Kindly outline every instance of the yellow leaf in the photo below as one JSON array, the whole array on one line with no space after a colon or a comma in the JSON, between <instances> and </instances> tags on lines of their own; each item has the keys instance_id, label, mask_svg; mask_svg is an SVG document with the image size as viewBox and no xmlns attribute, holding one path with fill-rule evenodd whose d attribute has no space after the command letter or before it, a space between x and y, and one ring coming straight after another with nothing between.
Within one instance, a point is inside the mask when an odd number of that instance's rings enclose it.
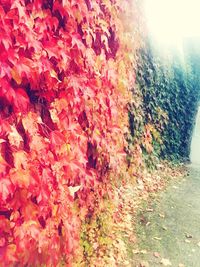
<instances>
[{"instance_id":1,"label":"yellow leaf","mask_svg":"<svg viewBox=\"0 0 200 267\"><path fill-rule=\"evenodd\" d=\"M97 135L100 135L101 134L99 130L97 128L95 131Z\"/></svg>"},{"instance_id":2,"label":"yellow leaf","mask_svg":"<svg viewBox=\"0 0 200 267\"><path fill-rule=\"evenodd\" d=\"M19 169L21 170L13 169L13 172L10 173L10 178L13 183L13 184L17 184L18 186L23 188L24 187L28 188L28 187L30 184L30 179L31 179L29 171L27 170Z\"/></svg>"},{"instance_id":3,"label":"yellow leaf","mask_svg":"<svg viewBox=\"0 0 200 267\"><path fill-rule=\"evenodd\" d=\"M67 152L70 152L70 149L71 147L69 143L67 144L66 145Z\"/></svg>"},{"instance_id":4,"label":"yellow leaf","mask_svg":"<svg viewBox=\"0 0 200 267\"><path fill-rule=\"evenodd\" d=\"M11 70L12 79L13 78L19 86L20 83L21 85L22 79L18 72L16 67L12 67L14 68Z\"/></svg>"},{"instance_id":5,"label":"yellow leaf","mask_svg":"<svg viewBox=\"0 0 200 267\"><path fill-rule=\"evenodd\" d=\"M52 69L50 72L50 76L53 78L57 79L58 81L57 72L56 74L55 70Z\"/></svg>"},{"instance_id":6,"label":"yellow leaf","mask_svg":"<svg viewBox=\"0 0 200 267\"><path fill-rule=\"evenodd\" d=\"M59 206L57 205L53 205L52 211L52 215L53 217L57 216L57 214Z\"/></svg>"}]
</instances>

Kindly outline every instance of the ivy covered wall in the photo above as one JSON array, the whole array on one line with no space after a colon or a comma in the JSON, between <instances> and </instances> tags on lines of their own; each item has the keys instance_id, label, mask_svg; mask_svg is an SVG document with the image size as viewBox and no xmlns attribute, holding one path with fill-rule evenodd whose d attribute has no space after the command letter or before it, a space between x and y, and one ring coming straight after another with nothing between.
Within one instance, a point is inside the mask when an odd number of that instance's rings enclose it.
<instances>
[{"instance_id":1,"label":"ivy covered wall","mask_svg":"<svg viewBox=\"0 0 200 267\"><path fill-rule=\"evenodd\" d=\"M175 50L159 51L159 49L154 49L152 43L148 41L138 54L138 60L136 80L137 87L141 94L142 101L140 106L143 113L141 121L143 125L152 125L158 134L152 136L152 141L154 154L162 158L177 161L184 161L189 159L191 141L199 99L199 78L198 74L200 70L198 62L198 51L191 48L191 44L186 42L183 50L181 51ZM139 127L134 121L134 114L133 110L130 114L131 131L133 135Z\"/></svg>"}]
</instances>

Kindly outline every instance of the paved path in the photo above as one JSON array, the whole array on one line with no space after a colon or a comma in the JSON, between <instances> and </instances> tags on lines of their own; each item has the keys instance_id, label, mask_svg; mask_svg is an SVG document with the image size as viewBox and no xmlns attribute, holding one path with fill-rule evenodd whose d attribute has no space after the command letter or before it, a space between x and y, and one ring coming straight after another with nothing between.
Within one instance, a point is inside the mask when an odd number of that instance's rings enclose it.
<instances>
[{"instance_id":1,"label":"paved path","mask_svg":"<svg viewBox=\"0 0 200 267\"><path fill-rule=\"evenodd\" d=\"M148 262L147 266L154 267L158 266L187 267L200 267L200 108L197 115L196 125L194 131L191 149L191 157L192 163L189 167L189 176L178 182L171 184L166 191L160 194L157 200L153 201L150 206L145 208L146 211L142 211L138 219L140 223L137 227L138 238L140 250L145 250L142 258ZM163 261L167 265L161 264L162 258L167 259Z\"/></svg>"},{"instance_id":2,"label":"paved path","mask_svg":"<svg viewBox=\"0 0 200 267\"><path fill-rule=\"evenodd\" d=\"M171 266L176 267L180 266L191 267L200 267L200 166L194 164L189 167L190 171L190 176L178 183L169 186L169 187L165 192L161 193L158 199L151 204L151 206L146 208L147 211L139 216L140 223L137 228L138 235L140 242L140 250L146 250L147 254L143 254L143 258L148 261L150 267L158 266L162 266L160 263L162 258L167 259L171 262ZM157 258L153 255L156 251L159 255L161 255Z\"/></svg>"}]
</instances>

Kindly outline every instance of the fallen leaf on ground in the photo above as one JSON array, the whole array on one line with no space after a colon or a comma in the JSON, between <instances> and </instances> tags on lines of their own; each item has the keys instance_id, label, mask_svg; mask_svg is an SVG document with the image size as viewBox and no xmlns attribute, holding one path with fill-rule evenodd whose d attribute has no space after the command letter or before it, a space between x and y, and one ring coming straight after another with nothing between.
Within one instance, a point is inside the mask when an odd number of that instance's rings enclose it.
<instances>
[{"instance_id":1,"label":"fallen leaf on ground","mask_svg":"<svg viewBox=\"0 0 200 267\"><path fill-rule=\"evenodd\" d=\"M133 254L147 254L147 251L146 250L142 250L134 249L136 250L132 250Z\"/></svg>"},{"instance_id":2,"label":"fallen leaf on ground","mask_svg":"<svg viewBox=\"0 0 200 267\"><path fill-rule=\"evenodd\" d=\"M169 259L167 259L163 258L160 263L165 266L172 266L172 264Z\"/></svg>"},{"instance_id":3,"label":"fallen leaf on ground","mask_svg":"<svg viewBox=\"0 0 200 267\"><path fill-rule=\"evenodd\" d=\"M165 218L165 215L164 214L160 214L158 215L162 218Z\"/></svg>"},{"instance_id":4,"label":"fallen leaf on ground","mask_svg":"<svg viewBox=\"0 0 200 267\"><path fill-rule=\"evenodd\" d=\"M153 239L158 240L162 240L162 238L160 237L153 237Z\"/></svg>"},{"instance_id":5,"label":"fallen leaf on ground","mask_svg":"<svg viewBox=\"0 0 200 267\"><path fill-rule=\"evenodd\" d=\"M133 252L131 253L135 254L139 254L141 252L137 249L131 251Z\"/></svg>"},{"instance_id":6,"label":"fallen leaf on ground","mask_svg":"<svg viewBox=\"0 0 200 267\"><path fill-rule=\"evenodd\" d=\"M150 267L149 263L146 261L142 261L139 266L140 267Z\"/></svg>"},{"instance_id":7,"label":"fallen leaf on ground","mask_svg":"<svg viewBox=\"0 0 200 267\"><path fill-rule=\"evenodd\" d=\"M147 254L147 250L141 250L140 253L143 254Z\"/></svg>"},{"instance_id":8,"label":"fallen leaf on ground","mask_svg":"<svg viewBox=\"0 0 200 267\"><path fill-rule=\"evenodd\" d=\"M191 234L185 233L186 238L192 238L193 236Z\"/></svg>"},{"instance_id":9,"label":"fallen leaf on ground","mask_svg":"<svg viewBox=\"0 0 200 267\"><path fill-rule=\"evenodd\" d=\"M147 212L151 212L155 211L151 208L146 209Z\"/></svg>"},{"instance_id":10,"label":"fallen leaf on ground","mask_svg":"<svg viewBox=\"0 0 200 267\"><path fill-rule=\"evenodd\" d=\"M129 237L129 241L132 243L136 243L137 240L135 235L130 235Z\"/></svg>"},{"instance_id":11,"label":"fallen leaf on ground","mask_svg":"<svg viewBox=\"0 0 200 267\"><path fill-rule=\"evenodd\" d=\"M160 256L161 255L157 252L154 252L153 255L154 257L159 258Z\"/></svg>"}]
</instances>

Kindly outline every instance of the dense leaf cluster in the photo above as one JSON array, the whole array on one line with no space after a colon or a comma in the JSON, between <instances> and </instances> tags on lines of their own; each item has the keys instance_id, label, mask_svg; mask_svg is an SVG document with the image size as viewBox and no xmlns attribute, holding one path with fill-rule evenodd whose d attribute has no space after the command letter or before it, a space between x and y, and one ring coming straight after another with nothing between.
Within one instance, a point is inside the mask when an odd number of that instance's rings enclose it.
<instances>
[{"instance_id":1,"label":"dense leaf cluster","mask_svg":"<svg viewBox=\"0 0 200 267\"><path fill-rule=\"evenodd\" d=\"M181 55L179 51L168 50L165 55L159 50L154 48L152 44L147 44L144 48L140 50L137 73L137 83L142 96L141 106L143 111L143 124L150 124L154 126L159 133L159 142L153 137L154 152L163 158L173 160L189 160L191 139L199 98L199 80L197 75L199 68L197 62L197 54L191 51L191 47L187 46ZM133 127L134 123L130 125Z\"/></svg>"},{"instance_id":2,"label":"dense leaf cluster","mask_svg":"<svg viewBox=\"0 0 200 267\"><path fill-rule=\"evenodd\" d=\"M96 209L100 212L105 208L100 203L107 197L112 195L111 178L117 179L125 161L124 147L126 143L124 137L124 130L127 124L127 102L129 98L128 87L135 81L132 72L133 64L130 55L138 45L137 39L130 35L128 22L133 17L129 14L129 10L137 11L126 1L110 0L47 1L35 0L0 0L0 29L1 35L0 52L0 266L56 266L61 263L68 267L79 252L81 225L92 217ZM136 43L134 47L131 41L132 37Z\"/></svg>"}]
</instances>

